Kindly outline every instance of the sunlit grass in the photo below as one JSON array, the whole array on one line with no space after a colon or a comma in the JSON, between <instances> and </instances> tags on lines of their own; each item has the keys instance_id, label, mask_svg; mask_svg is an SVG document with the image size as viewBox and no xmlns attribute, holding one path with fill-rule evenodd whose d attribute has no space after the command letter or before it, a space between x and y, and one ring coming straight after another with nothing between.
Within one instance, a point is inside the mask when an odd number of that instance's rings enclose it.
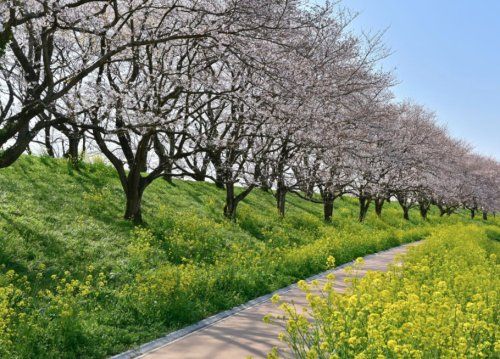
<instances>
[{"instance_id":1,"label":"sunlit grass","mask_svg":"<svg viewBox=\"0 0 500 359\"><path fill-rule=\"evenodd\" d=\"M322 206L289 195L286 218L278 218L273 195L257 189L239 206L237 223L228 222L223 216L224 192L211 184L178 180L172 185L162 180L155 181L145 192L143 208L146 225L139 229L121 218L125 200L114 170L101 163L84 164L81 171L75 171L63 160L25 156L9 168L0 171L0 355L43 358L100 357L115 353L324 270L329 256L334 256L338 265L364 255L423 238L440 225L471 221L461 214L442 219L433 211L428 222L421 221L416 210L411 213L412 221L404 221L399 206L388 204L380 220L371 212L365 224L357 223L357 201L347 196L337 201L332 225L322 222Z\"/></svg>"}]
</instances>

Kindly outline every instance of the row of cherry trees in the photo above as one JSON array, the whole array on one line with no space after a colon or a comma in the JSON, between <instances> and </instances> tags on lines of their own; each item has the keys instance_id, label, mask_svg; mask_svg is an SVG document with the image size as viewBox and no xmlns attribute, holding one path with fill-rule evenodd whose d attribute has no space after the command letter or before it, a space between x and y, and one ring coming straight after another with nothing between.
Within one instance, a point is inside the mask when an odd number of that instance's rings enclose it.
<instances>
[{"instance_id":1,"label":"row of cherry trees","mask_svg":"<svg viewBox=\"0 0 500 359\"><path fill-rule=\"evenodd\" d=\"M357 37L349 31L352 14L338 5L319 6L296 0L32 0L21 1L5 0L0 3L1 25L0 98L0 168L10 166L22 153L41 149L51 156L65 155L77 165L82 153L96 150L103 154L116 170L126 197L125 218L141 223L141 206L143 191L155 180L188 177L198 181L211 180L226 193L225 215L234 220L238 203L257 187L273 191L280 215L285 215L286 194L294 193L307 200L323 203L325 221L332 220L334 200L347 193L359 197L359 220L363 220L372 201L379 216L386 201L397 199L407 220L410 208L417 206L425 219L431 204L438 206L442 214L450 214L461 206L471 210L472 217L479 209L484 216L500 207L499 181L500 167L499 162L474 154L466 144L452 138L436 123L434 114L412 101L395 102L389 88L395 83L392 74L381 69L378 62L388 54L378 35Z\"/></svg>"}]
</instances>

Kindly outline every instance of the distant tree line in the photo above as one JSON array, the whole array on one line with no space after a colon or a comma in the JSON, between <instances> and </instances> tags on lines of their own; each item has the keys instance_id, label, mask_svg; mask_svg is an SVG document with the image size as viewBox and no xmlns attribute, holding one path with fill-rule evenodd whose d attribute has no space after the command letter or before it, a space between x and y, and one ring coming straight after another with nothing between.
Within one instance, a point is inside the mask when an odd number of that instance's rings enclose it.
<instances>
[{"instance_id":1,"label":"distant tree line","mask_svg":"<svg viewBox=\"0 0 500 359\"><path fill-rule=\"evenodd\" d=\"M170 181L175 177L189 177L197 181L212 181L226 193L224 215L234 220L238 204L254 189L259 187L274 193L279 214L285 216L287 194L294 193L307 200L323 203L325 221L331 221L336 198L350 193L359 199L359 220L363 221L372 202L377 215L381 215L384 203L396 198L407 220L411 207L417 207L425 219L431 205L438 206L441 215L450 214L459 208L469 209L473 218L479 210L485 219L500 208L500 165L496 160L474 154L467 144L450 136L445 129L436 123L435 114L410 100L396 102L390 88L395 84L394 75L380 68L380 60L389 55L379 35L356 36L348 29L355 15L337 4L320 6L297 0L9 0L0 2L0 168L10 166L24 153L42 149L47 155L68 157L76 167L85 151L99 150L116 170L126 197L125 219L142 222L141 205L143 192L156 178Z\"/></svg>"}]
</instances>

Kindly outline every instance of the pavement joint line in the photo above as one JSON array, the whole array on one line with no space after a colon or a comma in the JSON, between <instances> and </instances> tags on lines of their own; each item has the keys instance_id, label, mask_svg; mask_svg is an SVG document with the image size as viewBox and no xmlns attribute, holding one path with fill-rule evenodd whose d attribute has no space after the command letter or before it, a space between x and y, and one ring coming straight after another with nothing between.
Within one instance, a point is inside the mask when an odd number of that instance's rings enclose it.
<instances>
[{"instance_id":1,"label":"pavement joint line","mask_svg":"<svg viewBox=\"0 0 500 359\"><path fill-rule=\"evenodd\" d=\"M298 287L296 282L288 286L281 288L270 293L253 299L231 309L220 312L181 329L170 333L164 336L141 345L137 347L111 357L108 359L138 359L185 338L212 326L239 313L252 308L268 301L276 294L282 295ZM320 278L354 264L356 260L353 260L326 271L316 274L303 280L308 282ZM378 252L372 253L361 258L367 260L372 257L380 255L398 248L402 248L419 243L423 240L407 243Z\"/></svg>"}]
</instances>

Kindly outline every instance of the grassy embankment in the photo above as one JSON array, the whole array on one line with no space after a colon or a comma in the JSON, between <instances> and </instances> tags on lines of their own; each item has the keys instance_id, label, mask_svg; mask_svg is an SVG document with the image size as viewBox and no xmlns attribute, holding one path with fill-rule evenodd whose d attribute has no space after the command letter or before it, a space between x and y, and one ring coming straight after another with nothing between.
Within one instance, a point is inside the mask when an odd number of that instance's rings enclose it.
<instances>
[{"instance_id":1,"label":"grassy embankment","mask_svg":"<svg viewBox=\"0 0 500 359\"><path fill-rule=\"evenodd\" d=\"M0 170L0 357L101 357L121 351L243 302L324 270L329 256L334 255L337 264L407 242L423 238L439 226L470 221L463 214L441 219L436 212L431 212L429 221L423 223L415 210L410 221L402 221L400 208L394 204L387 205L380 220L371 212L365 224L356 223L357 203L352 197L337 201L332 225L322 222L322 206L289 195L286 218L277 217L273 195L256 189L239 207L237 224L228 222L222 216L224 193L211 184L176 180L173 186L159 179L144 194L144 215L147 225L139 229L121 219L125 200L114 170L102 164L85 164L81 171L73 171L65 161L25 156L9 168Z\"/></svg>"}]
</instances>

